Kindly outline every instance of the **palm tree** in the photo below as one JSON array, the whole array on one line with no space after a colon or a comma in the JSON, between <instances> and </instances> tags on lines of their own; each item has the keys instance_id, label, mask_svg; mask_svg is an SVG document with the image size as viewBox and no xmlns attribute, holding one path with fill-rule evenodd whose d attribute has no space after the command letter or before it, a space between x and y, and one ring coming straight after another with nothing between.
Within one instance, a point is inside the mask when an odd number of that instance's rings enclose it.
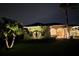
<instances>
[{"instance_id":1,"label":"palm tree","mask_svg":"<svg viewBox=\"0 0 79 59\"><path fill-rule=\"evenodd\" d=\"M16 21L11 19L8 19L8 18L2 17L2 19L4 22L2 23L2 25L1 25L1 29L4 36L5 38L6 46L7 48L12 48L14 44L14 42L17 35L20 35L23 34L23 28L22 28L22 25ZM10 43L9 42L10 41ZM10 38L10 39L9 39ZM10 44L11 43L11 44Z\"/></svg>"},{"instance_id":2,"label":"palm tree","mask_svg":"<svg viewBox=\"0 0 79 59\"><path fill-rule=\"evenodd\" d=\"M74 9L78 8L78 4L72 3L61 3L60 5L60 9L61 7L65 12L66 20L65 18L66 22L66 26L69 34L69 27L68 29L69 21L69 11L70 9ZM69 35L70 37L70 34Z\"/></svg>"}]
</instances>

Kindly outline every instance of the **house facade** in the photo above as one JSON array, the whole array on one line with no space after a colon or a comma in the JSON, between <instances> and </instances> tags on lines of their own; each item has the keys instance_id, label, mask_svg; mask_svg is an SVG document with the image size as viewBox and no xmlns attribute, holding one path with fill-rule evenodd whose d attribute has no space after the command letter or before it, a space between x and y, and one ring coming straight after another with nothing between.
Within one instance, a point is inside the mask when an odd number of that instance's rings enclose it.
<instances>
[{"instance_id":1,"label":"house facade","mask_svg":"<svg viewBox=\"0 0 79 59\"><path fill-rule=\"evenodd\" d=\"M47 26L26 26L28 27L23 27L28 30L28 33L24 35L26 35L27 37L27 34L29 38L27 39L41 39L46 37L47 30Z\"/></svg>"},{"instance_id":2,"label":"house facade","mask_svg":"<svg viewBox=\"0 0 79 59\"><path fill-rule=\"evenodd\" d=\"M53 25L49 25L48 27L48 25L34 26L25 26L24 28L26 29L24 38L31 39L38 39L49 38L62 39L68 39L72 38L75 39L79 39L79 26L69 26L67 27L66 25L60 24L55 25L57 24Z\"/></svg>"},{"instance_id":3,"label":"house facade","mask_svg":"<svg viewBox=\"0 0 79 59\"><path fill-rule=\"evenodd\" d=\"M79 39L79 26L72 26L70 30L70 36L74 39Z\"/></svg>"},{"instance_id":4,"label":"house facade","mask_svg":"<svg viewBox=\"0 0 79 59\"><path fill-rule=\"evenodd\" d=\"M69 38L69 34L67 29L65 25L53 25L51 26L50 27L50 35L51 37L55 37L57 39L68 39Z\"/></svg>"}]
</instances>

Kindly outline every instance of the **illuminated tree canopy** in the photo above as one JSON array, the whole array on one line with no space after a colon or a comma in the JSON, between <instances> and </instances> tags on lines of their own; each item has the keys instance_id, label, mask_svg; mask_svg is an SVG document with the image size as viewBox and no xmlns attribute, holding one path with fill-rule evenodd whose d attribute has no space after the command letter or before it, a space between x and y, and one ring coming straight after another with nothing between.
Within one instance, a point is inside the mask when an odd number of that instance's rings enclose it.
<instances>
[{"instance_id":1,"label":"illuminated tree canopy","mask_svg":"<svg viewBox=\"0 0 79 59\"><path fill-rule=\"evenodd\" d=\"M1 32L0 33L4 34L3 35L2 38L3 36L6 44L7 49L8 48L12 48L14 44L14 41L17 36L18 35L22 35L23 34L23 30L22 25L18 22L14 20L7 18L3 17L2 20L3 20L3 24L2 22L0 26ZM10 40L11 44L9 43ZM10 44L10 46L8 45Z\"/></svg>"},{"instance_id":2,"label":"illuminated tree canopy","mask_svg":"<svg viewBox=\"0 0 79 59\"><path fill-rule=\"evenodd\" d=\"M20 28L19 28L18 24L14 23L13 24L11 23L9 24L8 25L7 23L6 28L8 28L13 31L18 35L19 35L23 34L23 30Z\"/></svg>"},{"instance_id":3,"label":"illuminated tree canopy","mask_svg":"<svg viewBox=\"0 0 79 59\"><path fill-rule=\"evenodd\" d=\"M46 28L46 26L31 26L33 27L28 27L28 30L32 32L36 30L43 32Z\"/></svg>"}]
</instances>

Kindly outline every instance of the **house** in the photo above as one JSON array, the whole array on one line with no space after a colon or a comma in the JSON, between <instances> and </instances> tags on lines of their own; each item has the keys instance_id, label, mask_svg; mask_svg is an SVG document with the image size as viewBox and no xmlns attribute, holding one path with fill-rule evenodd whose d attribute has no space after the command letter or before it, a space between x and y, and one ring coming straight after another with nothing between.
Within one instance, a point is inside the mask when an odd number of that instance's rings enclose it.
<instances>
[{"instance_id":1,"label":"house","mask_svg":"<svg viewBox=\"0 0 79 59\"><path fill-rule=\"evenodd\" d=\"M79 26L71 25L68 26L68 28L65 24L59 23L52 23L46 24L37 23L33 24L24 26L25 31L26 29L25 33L26 31L25 38L30 39L38 39L49 38L62 39L68 39L72 38L75 39L79 39Z\"/></svg>"},{"instance_id":2,"label":"house","mask_svg":"<svg viewBox=\"0 0 79 59\"><path fill-rule=\"evenodd\" d=\"M74 39L79 39L79 26L72 26L70 30L70 36Z\"/></svg>"},{"instance_id":3,"label":"house","mask_svg":"<svg viewBox=\"0 0 79 59\"><path fill-rule=\"evenodd\" d=\"M25 34L26 36L25 37L29 36L27 37L30 37L27 39L41 39L46 37L47 33L48 30L46 29L48 29L47 26L45 26L39 23L37 23L33 24L24 26L24 29L27 29L29 31L25 31L29 33Z\"/></svg>"}]
</instances>

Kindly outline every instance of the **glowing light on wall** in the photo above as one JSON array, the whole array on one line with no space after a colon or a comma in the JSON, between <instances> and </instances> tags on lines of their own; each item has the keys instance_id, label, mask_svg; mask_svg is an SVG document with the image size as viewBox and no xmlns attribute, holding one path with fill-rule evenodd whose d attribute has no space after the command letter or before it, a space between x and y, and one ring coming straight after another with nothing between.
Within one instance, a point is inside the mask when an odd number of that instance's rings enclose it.
<instances>
[{"instance_id":1,"label":"glowing light on wall","mask_svg":"<svg viewBox=\"0 0 79 59\"><path fill-rule=\"evenodd\" d=\"M64 38L65 36L64 29L62 28L58 28L56 32L57 33L57 37L55 38Z\"/></svg>"},{"instance_id":2,"label":"glowing light on wall","mask_svg":"<svg viewBox=\"0 0 79 59\"><path fill-rule=\"evenodd\" d=\"M40 39L41 35L42 37L41 32L33 32L33 37L36 39Z\"/></svg>"},{"instance_id":3,"label":"glowing light on wall","mask_svg":"<svg viewBox=\"0 0 79 59\"><path fill-rule=\"evenodd\" d=\"M69 38L69 34L68 33L67 28L63 27L64 26L56 25L57 26L53 25L55 26L50 26L50 33L51 37L55 37L56 39L60 39Z\"/></svg>"},{"instance_id":4,"label":"glowing light on wall","mask_svg":"<svg viewBox=\"0 0 79 59\"><path fill-rule=\"evenodd\" d=\"M51 30L50 28L50 33L51 37L56 37L57 36L56 31L55 27L54 29L53 27Z\"/></svg>"}]
</instances>

